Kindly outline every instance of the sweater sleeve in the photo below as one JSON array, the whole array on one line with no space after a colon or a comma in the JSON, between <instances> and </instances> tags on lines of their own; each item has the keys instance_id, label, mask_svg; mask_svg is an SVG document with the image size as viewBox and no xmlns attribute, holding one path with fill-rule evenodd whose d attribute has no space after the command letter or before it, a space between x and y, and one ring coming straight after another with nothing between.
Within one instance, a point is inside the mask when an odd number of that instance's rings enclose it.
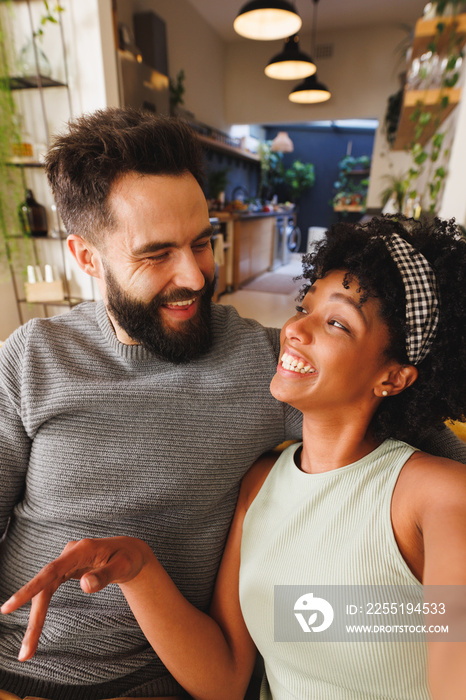
<instances>
[{"instance_id":1,"label":"sweater sleeve","mask_svg":"<svg viewBox=\"0 0 466 700\"><path fill-rule=\"evenodd\" d=\"M435 456L448 458L464 464L466 464L466 443L456 436L447 426L442 424L440 427L432 428L424 438L419 448L426 452Z\"/></svg>"},{"instance_id":2,"label":"sweater sleeve","mask_svg":"<svg viewBox=\"0 0 466 700\"><path fill-rule=\"evenodd\" d=\"M20 499L24 491L25 481L29 460L31 441L27 434L21 418L21 371L26 335L25 327L22 327L11 336L1 348L0 353L0 470L1 479L0 500L0 538L5 532L14 506Z\"/></svg>"},{"instance_id":3,"label":"sweater sleeve","mask_svg":"<svg viewBox=\"0 0 466 700\"><path fill-rule=\"evenodd\" d=\"M288 404L283 403L284 430L285 440L302 440L302 413ZM269 338L278 362L280 347L280 330L273 328L266 328Z\"/></svg>"}]
</instances>

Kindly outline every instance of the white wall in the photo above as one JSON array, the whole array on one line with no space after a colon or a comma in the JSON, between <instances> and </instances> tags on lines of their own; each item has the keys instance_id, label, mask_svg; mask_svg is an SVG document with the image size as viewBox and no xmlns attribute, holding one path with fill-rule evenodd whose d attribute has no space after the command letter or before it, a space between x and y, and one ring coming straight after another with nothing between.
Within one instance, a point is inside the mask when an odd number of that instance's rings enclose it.
<instances>
[{"instance_id":1,"label":"white wall","mask_svg":"<svg viewBox=\"0 0 466 700\"><path fill-rule=\"evenodd\" d=\"M465 193L466 171L466 92L463 85L462 97L459 105L455 109L454 114L456 121L456 127L453 140L452 149L441 207L439 213L442 218L448 219L454 217L461 225L466 225L466 198Z\"/></svg>"},{"instance_id":2,"label":"white wall","mask_svg":"<svg viewBox=\"0 0 466 700\"><path fill-rule=\"evenodd\" d=\"M279 123L352 118L377 118L384 111L387 98L398 87L399 58L396 54L396 48L407 33L395 26L352 28L351 32L341 31L318 33L318 44L332 44L334 50L332 58L318 60L318 79L327 85L333 95L328 102L315 105L297 105L289 101L288 94L298 81L279 81L268 78L264 73L264 68L270 58L282 49L284 41L270 42L250 41L246 40L229 44L227 48L226 91L226 117L230 123ZM301 40L301 49L309 53L310 37L304 34Z\"/></svg>"},{"instance_id":3,"label":"white wall","mask_svg":"<svg viewBox=\"0 0 466 700\"><path fill-rule=\"evenodd\" d=\"M132 26L132 13L152 10L166 22L169 72L171 78L175 78L182 69L185 73L185 82L184 107L193 113L198 121L223 130L229 127L224 111L225 70L226 48L221 39L187 0L117 0L118 19Z\"/></svg>"}]
</instances>

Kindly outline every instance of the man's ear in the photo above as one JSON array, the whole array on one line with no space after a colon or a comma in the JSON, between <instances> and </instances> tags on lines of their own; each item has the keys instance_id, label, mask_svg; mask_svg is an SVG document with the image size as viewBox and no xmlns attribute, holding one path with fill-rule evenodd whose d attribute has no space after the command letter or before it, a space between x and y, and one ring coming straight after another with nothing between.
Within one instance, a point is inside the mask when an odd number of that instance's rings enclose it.
<instances>
[{"instance_id":1,"label":"man's ear","mask_svg":"<svg viewBox=\"0 0 466 700\"><path fill-rule=\"evenodd\" d=\"M418 376L418 371L416 367L412 365L401 365L397 363L388 369L384 377L377 384L374 388L374 394L378 397L383 398L396 395L400 393L413 384L416 380Z\"/></svg>"},{"instance_id":2,"label":"man's ear","mask_svg":"<svg viewBox=\"0 0 466 700\"><path fill-rule=\"evenodd\" d=\"M96 278L100 279L102 275L102 264L100 255L95 247L78 235L72 234L67 237L67 244L70 251L81 270L82 270L87 274Z\"/></svg>"}]
</instances>

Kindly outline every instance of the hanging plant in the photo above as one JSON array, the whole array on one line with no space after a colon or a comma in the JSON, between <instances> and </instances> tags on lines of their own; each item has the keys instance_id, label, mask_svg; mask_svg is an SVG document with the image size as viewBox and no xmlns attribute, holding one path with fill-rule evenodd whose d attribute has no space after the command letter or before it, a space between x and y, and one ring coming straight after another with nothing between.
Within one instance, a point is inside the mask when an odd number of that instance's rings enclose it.
<instances>
[{"instance_id":1,"label":"hanging plant","mask_svg":"<svg viewBox=\"0 0 466 700\"><path fill-rule=\"evenodd\" d=\"M465 2L437 2L436 13L439 18L436 24L435 34L428 46L425 55L429 60L420 63L417 79L420 86L418 90L420 97L410 118L414 131L412 140L407 149L411 157L411 164L404 176L403 183L406 193L404 212L412 216L415 202L418 210L422 208L430 213L436 212L447 174L447 161L450 154L450 141L447 137L449 129L440 127L451 110L450 90L456 87L459 80L463 56L462 46L463 38L457 31L458 23L456 16L445 18L441 17L448 8L456 12ZM433 105L428 106L423 98L423 93L432 87L437 87L439 91L438 101ZM430 71L429 62L438 69ZM420 185L425 179L428 183L424 188ZM439 53L442 44L444 53ZM389 141L389 132L387 128L387 138Z\"/></svg>"},{"instance_id":2,"label":"hanging plant","mask_svg":"<svg viewBox=\"0 0 466 700\"><path fill-rule=\"evenodd\" d=\"M45 8L45 13L41 16L39 28L33 34L38 37L42 37L44 33L43 27L49 22L53 24L57 24L59 22L58 15L65 10L64 9L59 2L51 3L46 0L42 0Z\"/></svg>"}]
</instances>

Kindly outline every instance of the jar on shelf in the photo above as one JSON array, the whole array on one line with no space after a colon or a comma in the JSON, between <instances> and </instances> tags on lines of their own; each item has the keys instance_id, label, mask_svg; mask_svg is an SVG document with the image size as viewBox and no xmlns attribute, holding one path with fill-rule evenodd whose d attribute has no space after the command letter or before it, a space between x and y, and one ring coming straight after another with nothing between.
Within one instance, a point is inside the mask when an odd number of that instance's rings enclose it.
<instances>
[{"instance_id":1,"label":"jar on shelf","mask_svg":"<svg viewBox=\"0 0 466 700\"><path fill-rule=\"evenodd\" d=\"M21 50L19 58L19 63L21 74L25 77L38 75L37 73L44 77L51 77L52 69L49 60L46 55L40 47L37 41L30 39Z\"/></svg>"}]
</instances>

